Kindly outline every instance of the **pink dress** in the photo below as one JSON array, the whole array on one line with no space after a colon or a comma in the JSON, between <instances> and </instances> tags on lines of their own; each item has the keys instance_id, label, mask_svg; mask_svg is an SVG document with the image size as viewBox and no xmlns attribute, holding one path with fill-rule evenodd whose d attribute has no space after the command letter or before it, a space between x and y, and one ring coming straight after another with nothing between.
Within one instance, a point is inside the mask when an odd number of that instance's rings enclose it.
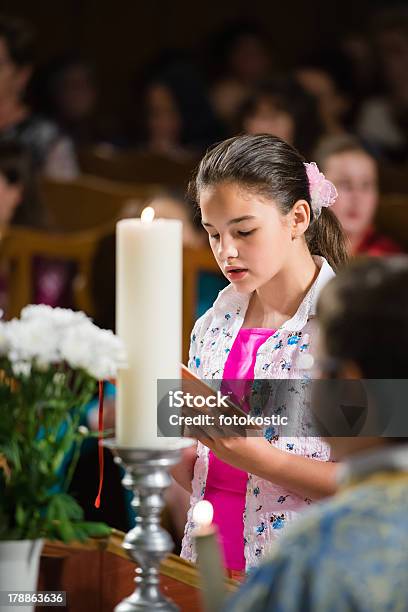
<instances>
[{"instance_id":1,"label":"pink dress","mask_svg":"<svg viewBox=\"0 0 408 612\"><path fill-rule=\"evenodd\" d=\"M241 571L245 570L244 544L243 533L244 529L243 516L245 505L246 488L248 476L246 472L233 467L219 459L210 450L209 455L209 466L204 498L212 503L214 510L214 517L213 521L218 527L224 554L225 566L230 570ZM254 370L257 352L259 348L276 330L261 328L250 328L246 329L240 329L226 361L223 374L223 380L252 380L254 376ZM233 397L238 403L241 398ZM246 409L241 403L241 408Z\"/></svg>"}]
</instances>

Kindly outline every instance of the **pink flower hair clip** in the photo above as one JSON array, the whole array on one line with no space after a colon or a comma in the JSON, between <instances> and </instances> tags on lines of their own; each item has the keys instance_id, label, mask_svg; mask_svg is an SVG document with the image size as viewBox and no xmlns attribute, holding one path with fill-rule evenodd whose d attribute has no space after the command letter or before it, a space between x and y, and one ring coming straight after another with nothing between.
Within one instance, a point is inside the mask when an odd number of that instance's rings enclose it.
<instances>
[{"instance_id":1,"label":"pink flower hair clip","mask_svg":"<svg viewBox=\"0 0 408 612\"><path fill-rule=\"evenodd\" d=\"M311 199L311 206L316 219L320 216L322 208L331 206L335 201L338 195L335 187L332 182L325 178L324 174L321 172L315 162L304 162L309 183L309 187Z\"/></svg>"}]
</instances>

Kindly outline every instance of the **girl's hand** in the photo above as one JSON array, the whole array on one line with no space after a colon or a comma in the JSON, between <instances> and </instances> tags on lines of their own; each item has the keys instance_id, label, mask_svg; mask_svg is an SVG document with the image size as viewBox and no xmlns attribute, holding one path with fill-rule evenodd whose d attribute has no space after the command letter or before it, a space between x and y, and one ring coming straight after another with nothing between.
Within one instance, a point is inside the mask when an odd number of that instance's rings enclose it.
<instances>
[{"instance_id":1,"label":"girl's hand","mask_svg":"<svg viewBox=\"0 0 408 612\"><path fill-rule=\"evenodd\" d=\"M171 474L178 484L182 486L187 492L192 493L192 485L191 485L193 477L196 458L196 443L194 445L183 450L181 461L173 467L170 471Z\"/></svg>"},{"instance_id":2,"label":"girl's hand","mask_svg":"<svg viewBox=\"0 0 408 612\"><path fill-rule=\"evenodd\" d=\"M336 487L336 471L339 466L329 461L322 461L287 452L272 445L263 437L221 438L209 438L207 432L207 438L204 434L198 436L201 442L209 448L221 460L237 468L255 475L295 493L302 497L312 499L319 499L335 493Z\"/></svg>"},{"instance_id":3,"label":"girl's hand","mask_svg":"<svg viewBox=\"0 0 408 612\"><path fill-rule=\"evenodd\" d=\"M253 436L249 437L235 437L199 438L201 442L205 445L221 460L241 470L253 473L258 473L261 466L268 462L272 461L277 450L263 437Z\"/></svg>"}]
</instances>

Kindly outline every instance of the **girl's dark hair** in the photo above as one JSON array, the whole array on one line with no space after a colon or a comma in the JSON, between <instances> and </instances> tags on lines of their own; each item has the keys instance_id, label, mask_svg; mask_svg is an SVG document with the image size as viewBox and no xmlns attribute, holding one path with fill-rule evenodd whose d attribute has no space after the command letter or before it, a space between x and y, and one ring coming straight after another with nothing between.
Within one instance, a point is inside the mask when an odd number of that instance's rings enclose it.
<instances>
[{"instance_id":1,"label":"girl's dark hair","mask_svg":"<svg viewBox=\"0 0 408 612\"><path fill-rule=\"evenodd\" d=\"M275 201L282 214L288 214L298 200L307 200L311 209L311 223L305 234L306 240L311 254L324 256L335 270L348 260L344 237L341 227L333 213L327 208L323 208L317 220L310 205L311 200L307 175L303 157L291 146L280 138L269 135L241 135L221 142L208 151L198 166L195 178L190 185L189 191L197 203L201 191L207 187L226 182L237 183L250 190Z\"/></svg>"},{"instance_id":2,"label":"girl's dark hair","mask_svg":"<svg viewBox=\"0 0 408 612\"><path fill-rule=\"evenodd\" d=\"M380 379L407 378L408 368L406 349L408 342L408 257L403 255L385 258L369 258L357 260L343 270L323 288L319 298L317 313L323 335L323 345L328 356L340 362L352 361L359 367L364 378ZM380 348L390 346L392 341L392 350L386 358Z\"/></svg>"}]
</instances>

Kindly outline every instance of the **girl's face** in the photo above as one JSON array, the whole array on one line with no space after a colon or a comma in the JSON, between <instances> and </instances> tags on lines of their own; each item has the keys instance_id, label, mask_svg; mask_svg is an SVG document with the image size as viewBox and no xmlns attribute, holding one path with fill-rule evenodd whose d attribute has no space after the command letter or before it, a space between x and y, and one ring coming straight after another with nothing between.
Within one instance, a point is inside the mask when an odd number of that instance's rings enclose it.
<instances>
[{"instance_id":1,"label":"girl's face","mask_svg":"<svg viewBox=\"0 0 408 612\"><path fill-rule=\"evenodd\" d=\"M22 196L22 187L18 184L9 183L5 176L0 173L0 225L4 225L7 226L11 221L18 205L20 204Z\"/></svg>"},{"instance_id":2,"label":"girl's face","mask_svg":"<svg viewBox=\"0 0 408 612\"><path fill-rule=\"evenodd\" d=\"M377 171L375 162L365 152L355 151L350 151L330 156L326 161L325 172L326 177L334 183L338 192L338 197L332 208L348 236L360 236L365 233L372 223L378 202Z\"/></svg>"},{"instance_id":3,"label":"girl's face","mask_svg":"<svg viewBox=\"0 0 408 612\"><path fill-rule=\"evenodd\" d=\"M254 193L235 183L222 183L203 190L200 195L200 205L203 225L208 232L210 245L221 271L239 292L250 293L263 286L282 270L287 259L292 244L291 213L285 216L280 212L274 202L260 195Z\"/></svg>"},{"instance_id":4,"label":"girl's face","mask_svg":"<svg viewBox=\"0 0 408 612\"><path fill-rule=\"evenodd\" d=\"M289 113L281 109L274 103L272 99L266 97L259 100L254 113L245 119L244 124L244 131L248 134L263 134L265 133L280 137L287 142L293 143L295 128L294 121Z\"/></svg>"}]
</instances>

